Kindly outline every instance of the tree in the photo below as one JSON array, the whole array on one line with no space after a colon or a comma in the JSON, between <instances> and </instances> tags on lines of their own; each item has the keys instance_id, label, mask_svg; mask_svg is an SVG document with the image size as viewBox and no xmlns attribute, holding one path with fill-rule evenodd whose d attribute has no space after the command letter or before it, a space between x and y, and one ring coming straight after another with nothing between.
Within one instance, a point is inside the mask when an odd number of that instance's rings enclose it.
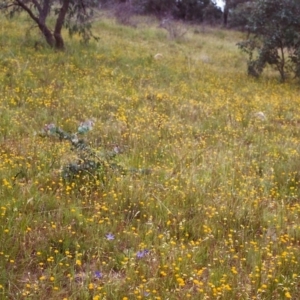
<instances>
[{"instance_id":1,"label":"tree","mask_svg":"<svg viewBox=\"0 0 300 300\"><path fill-rule=\"evenodd\" d=\"M204 9L212 2L209 0L180 0L176 2L177 10L177 17L184 20L189 21L195 21L202 22L204 19Z\"/></svg>"},{"instance_id":2,"label":"tree","mask_svg":"<svg viewBox=\"0 0 300 300\"><path fill-rule=\"evenodd\" d=\"M6 12L11 18L17 13L26 12L33 21L36 24L43 35L47 43L52 47L60 50L64 50L64 41L62 35L62 28L65 27L68 29L70 34L79 33L85 41L86 40L93 36L91 32L91 25L90 21L93 14L93 9L97 4L97 0L62 0L58 1L52 0L8 0L0 2L0 9ZM51 17L55 18L54 26L51 27L50 22L47 20Z\"/></svg>"},{"instance_id":3,"label":"tree","mask_svg":"<svg viewBox=\"0 0 300 300\"><path fill-rule=\"evenodd\" d=\"M248 20L250 15L251 15L253 9L254 1L252 0L253 1L248 1L241 3L240 2L237 6L230 10L230 18L228 23L227 26L231 28L234 28L241 31L247 31Z\"/></svg>"},{"instance_id":4,"label":"tree","mask_svg":"<svg viewBox=\"0 0 300 300\"><path fill-rule=\"evenodd\" d=\"M228 18L230 10L235 9L239 4L247 2L251 2L248 0L223 0L224 4L223 17L223 22L224 26L227 26L228 22Z\"/></svg>"},{"instance_id":5,"label":"tree","mask_svg":"<svg viewBox=\"0 0 300 300\"><path fill-rule=\"evenodd\" d=\"M212 0L131 0L130 3L134 7L136 12L145 13L151 13L161 18L172 18L187 21L202 22L207 20L210 21L215 19L219 19L220 14L220 10L215 4Z\"/></svg>"},{"instance_id":6,"label":"tree","mask_svg":"<svg viewBox=\"0 0 300 300\"><path fill-rule=\"evenodd\" d=\"M176 0L129 0L130 3L133 7L135 12L143 14L153 14L161 18L165 17L166 16L173 16L174 10L176 10ZM127 2L126 0L124 1Z\"/></svg>"},{"instance_id":7,"label":"tree","mask_svg":"<svg viewBox=\"0 0 300 300\"><path fill-rule=\"evenodd\" d=\"M253 7L252 12L248 20L248 38L237 45L248 55L248 74L258 77L261 74L266 65L274 66L276 70L280 73L281 80L284 81L289 73L294 73L294 75L300 77L300 21L299 17L300 13L300 0L256 0Z\"/></svg>"}]
</instances>

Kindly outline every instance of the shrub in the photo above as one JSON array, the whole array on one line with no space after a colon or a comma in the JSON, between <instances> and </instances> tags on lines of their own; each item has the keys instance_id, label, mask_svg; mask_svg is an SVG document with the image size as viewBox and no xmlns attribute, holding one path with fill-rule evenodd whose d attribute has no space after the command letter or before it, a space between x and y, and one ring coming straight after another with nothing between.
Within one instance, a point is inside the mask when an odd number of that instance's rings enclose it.
<instances>
[{"instance_id":1,"label":"shrub","mask_svg":"<svg viewBox=\"0 0 300 300\"><path fill-rule=\"evenodd\" d=\"M299 17L300 11L300 2L293 0L257 0L254 5L252 12L249 18L247 27L248 31L248 39L237 44L243 51L247 53L249 57L248 64L248 74L258 77L262 73L266 65L272 65L280 74L281 80L285 81L289 73L299 77L300 61L300 21Z\"/></svg>"}]
</instances>

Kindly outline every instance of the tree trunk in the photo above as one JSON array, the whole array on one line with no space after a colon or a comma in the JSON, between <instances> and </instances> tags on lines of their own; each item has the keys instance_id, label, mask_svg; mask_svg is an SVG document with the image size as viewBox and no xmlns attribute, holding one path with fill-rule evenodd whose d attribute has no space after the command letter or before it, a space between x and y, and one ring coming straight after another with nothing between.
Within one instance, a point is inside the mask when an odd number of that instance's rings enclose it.
<instances>
[{"instance_id":1,"label":"tree trunk","mask_svg":"<svg viewBox=\"0 0 300 300\"><path fill-rule=\"evenodd\" d=\"M39 18L40 22L45 24L46 23L46 19L50 12L50 0L44 0L43 7L40 7L39 10Z\"/></svg>"},{"instance_id":2,"label":"tree trunk","mask_svg":"<svg viewBox=\"0 0 300 300\"><path fill-rule=\"evenodd\" d=\"M64 0L63 3L63 4L60 10L57 18L55 27L54 31L55 47L56 49L63 50L64 48L64 41L62 37L61 32L68 9L69 8L70 0Z\"/></svg>"},{"instance_id":3,"label":"tree trunk","mask_svg":"<svg viewBox=\"0 0 300 300\"><path fill-rule=\"evenodd\" d=\"M223 15L223 24L226 28L228 21L229 9L229 5L228 1L225 1L225 3Z\"/></svg>"},{"instance_id":4,"label":"tree trunk","mask_svg":"<svg viewBox=\"0 0 300 300\"><path fill-rule=\"evenodd\" d=\"M61 32L58 33L57 31L54 36L55 40L55 48L59 50L64 50L64 41L61 35Z\"/></svg>"},{"instance_id":5,"label":"tree trunk","mask_svg":"<svg viewBox=\"0 0 300 300\"><path fill-rule=\"evenodd\" d=\"M53 48L55 46L55 42L52 32L48 29L46 25L42 24L38 24L38 26L44 36L46 40L46 41L51 48Z\"/></svg>"}]
</instances>

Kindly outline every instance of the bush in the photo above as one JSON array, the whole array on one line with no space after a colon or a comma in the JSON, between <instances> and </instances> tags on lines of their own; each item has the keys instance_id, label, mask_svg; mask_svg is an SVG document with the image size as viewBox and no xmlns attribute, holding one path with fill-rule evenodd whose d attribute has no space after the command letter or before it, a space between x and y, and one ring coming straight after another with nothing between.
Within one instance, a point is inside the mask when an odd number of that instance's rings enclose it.
<instances>
[{"instance_id":1,"label":"bush","mask_svg":"<svg viewBox=\"0 0 300 300\"><path fill-rule=\"evenodd\" d=\"M243 51L247 53L249 57L248 64L248 74L258 77L263 71L266 65L272 65L280 74L281 81L285 81L289 74L293 74L298 77L300 76L300 21L299 17L300 13L300 2L295 0L257 0L254 4L252 11L247 23L248 35L248 39L237 44Z\"/></svg>"}]
</instances>

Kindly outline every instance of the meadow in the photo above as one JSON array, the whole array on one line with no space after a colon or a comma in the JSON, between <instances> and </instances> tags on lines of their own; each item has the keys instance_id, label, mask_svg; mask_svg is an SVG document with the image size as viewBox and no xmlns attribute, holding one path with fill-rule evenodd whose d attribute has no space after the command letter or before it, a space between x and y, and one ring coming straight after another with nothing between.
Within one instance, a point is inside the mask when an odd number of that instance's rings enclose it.
<instances>
[{"instance_id":1,"label":"meadow","mask_svg":"<svg viewBox=\"0 0 300 300\"><path fill-rule=\"evenodd\" d=\"M137 28L121 26L110 18L99 19L94 25L94 31L100 40L83 46L75 35L71 40L66 35L66 52L56 52L48 48L37 30L25 16L10 21L0 17L0 246L0 299L115 299L119 300L144 299L300 299L300 205L299 201L300 159L300 110L299 83L291 79L283 85L279 83L277 74L270 70L259 79L249 78L246 73L246 58L235 45L242 37L241 33L202 26L190 26L181 38L173 38L153 20L139 21ZM113 152L100 176L89 172L82 172L66 178L62 174L63 167L79 159L68 141L44 132L45 125L53 124L72 134L85 120L93 120L95 126L82 137L93 151L104 157Z\"/></svg>"}]
</instances>

